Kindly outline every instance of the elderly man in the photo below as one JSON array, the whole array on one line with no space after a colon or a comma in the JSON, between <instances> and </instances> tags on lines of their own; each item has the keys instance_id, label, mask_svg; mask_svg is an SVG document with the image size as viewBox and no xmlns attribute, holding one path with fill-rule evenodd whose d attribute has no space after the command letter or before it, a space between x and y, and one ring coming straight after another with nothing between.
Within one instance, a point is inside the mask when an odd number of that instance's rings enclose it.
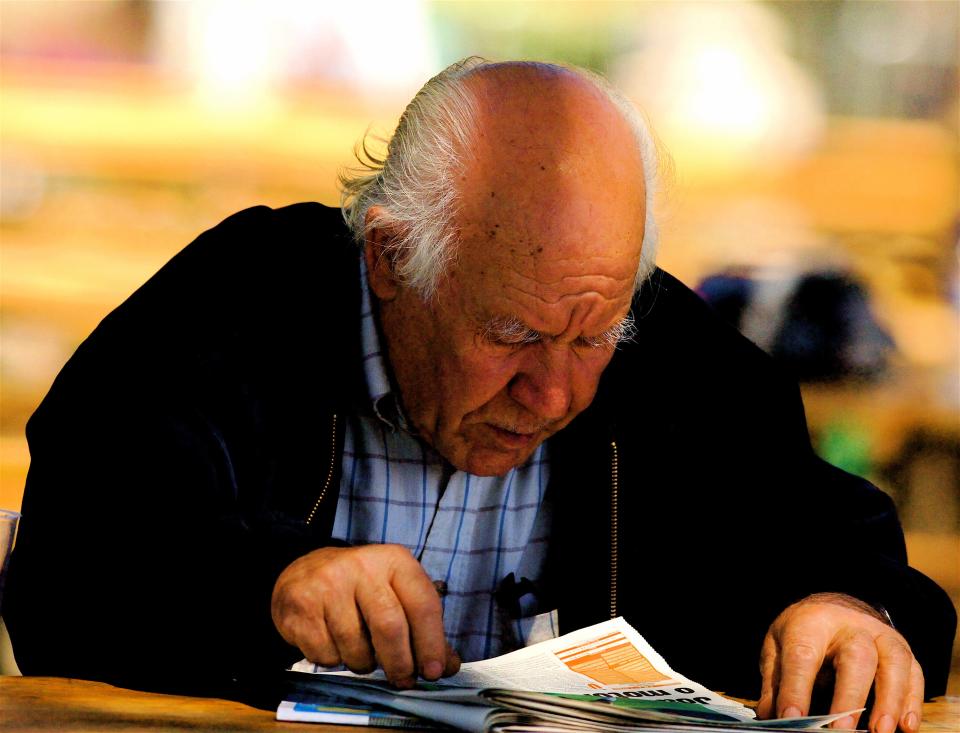
<instances>
[{"instance_id":1,"label":"elderly man","mask_svg":"<svg viewBox=\"0 0 960 733\"><path fill-rule=\"evenodd\" d=\"M943 691L956 616L941 590L906 564L902 535L889 499L870 485L821 463L810 450L799 397L759 350L717 320L687 288L652 265L656 234L651 209L657 163L648 131L620 94L587 73L543 64L468 62L451 67L426 85L406 110L384 160L344 182L346 228L335 212L313 204L242 212L198 238L104 321L71 359L27 427L33 460L4 610L23 672L91 677L141 687L223 695L299 656L364 672L380 665L398 687L452 673L466 660L502 653L537 638L623 614L681 671L713 687L759 696L762 716L804 715L821 668L833 671L832 710L860 708L875 685L870 727L878 733L918 729L922 698Z\"/></svg>"}]
</instances>

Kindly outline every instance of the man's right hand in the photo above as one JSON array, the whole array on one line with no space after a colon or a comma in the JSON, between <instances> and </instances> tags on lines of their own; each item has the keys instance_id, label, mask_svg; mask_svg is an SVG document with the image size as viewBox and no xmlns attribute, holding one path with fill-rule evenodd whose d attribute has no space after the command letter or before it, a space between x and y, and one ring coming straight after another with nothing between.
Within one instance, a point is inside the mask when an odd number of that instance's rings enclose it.
<instances>
[{"instance_id":1,"label":"man's right hand","mask_svg":"<svg viewBox=\"0 0 960 733\"><path fill-rule=\"evenodd\" d=\"M356 673L371 672L379 663L391 684L403 688L412 687L418 674L430 681L457 673L461 660L445 641L441 601L431 580L406 548L388 544L341 548L321 548L297 559L282 572L274 586L271 607L273 621L284 639L301 650L309 661L325 666L343 664Z\"/></svg>"}]
</instances>

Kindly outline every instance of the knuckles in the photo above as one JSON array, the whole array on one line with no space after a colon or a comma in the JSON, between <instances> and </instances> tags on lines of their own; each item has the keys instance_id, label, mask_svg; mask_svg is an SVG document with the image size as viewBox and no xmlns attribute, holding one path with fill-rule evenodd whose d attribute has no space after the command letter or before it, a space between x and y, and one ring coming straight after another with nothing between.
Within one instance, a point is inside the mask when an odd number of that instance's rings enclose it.
<instances>
[{"instance_id":1,"label":"knuckles","mask_svg":"<svg viewBox=\"0 0 960 733\"><path fill-rule=\"evenodd\" d=\"M395 545L371 545L351 548L322 548L295 560L281 575L277 582L274 595L280 599L283 604L299 610L314 608L322 604L324 596L332 592L352 592L359 584L387 583L391 568L404 561L416 562L405 548Z\"/></svg>"},{"instance_id":2,"label":"knuckles","mask_svg":"<svg viewBox=\"0 0 960 733\"><path fill-rule=\"evenodd\" d=\"M361 569L371 574L378 574L384 570L392 571L398 568L409 565L419 565L408 550L401 545L391 544L384 544L380 545L368 545L351 549L355 554L356 560Z\"/></svg>"},{"instance_id":3,"label":"knuckles","mask_svg":"<svg viewBox=\"0 0 960 733\"><path fill-rule=\"evenodd\" d=\"M804 664L808 664L819 663L822 658L821 650L813 644L804 640L798 639L793 639L784 643L782 652L785 662L789 663Z\"/></svg>"},{"instance_id":4,"label":"knuckles","mask_svg":"<svg viewBox=\"0 0 960 733\"><path fill-rule=\"evenodd\" d=\"M873 637L868 632L856 632L847 636L839 646L834 656L834 667L838 668L842 665L850 664L858 668L876 667L878 658L878 647Z\"/></svg>"},{"instance_id":5,"label":"knuckles","mask_svg":"<svg viewBox=\"0 0 960 733\"><path fill-rule=\"evenodd\" d=\"M913 660L912 651L904 637L900 634L892 629L888 629L885 633L878 635L876 639L876 646L884 655L892 657L898 657L905 660L909 659Z\"/></svg>"},{"instance_id":6,"label":"knuckles","mask_svg":"<svg viewBox=\"0 0 960 733\"><path fill-rule=\"evenodd\" d=\"M442 615L442 603L440 597L432 587L428 592L410 600L408 604L411 615L417 618L426 618L433 617L440 618Z\"/></svg>"},{"instance_id":7,"label":"knuckles","mask_svg":"<svg viewBox=\"0 0 960 733\"><path fill-rule=\"evenodd\" d=\"M367 619L367 624L370 629L372 636L376 639L386 639L393 640L406 638L408 634L408 630L407 623L403 614L394 610L386 611L386 610Z\"/></svg>"}]
</instances>

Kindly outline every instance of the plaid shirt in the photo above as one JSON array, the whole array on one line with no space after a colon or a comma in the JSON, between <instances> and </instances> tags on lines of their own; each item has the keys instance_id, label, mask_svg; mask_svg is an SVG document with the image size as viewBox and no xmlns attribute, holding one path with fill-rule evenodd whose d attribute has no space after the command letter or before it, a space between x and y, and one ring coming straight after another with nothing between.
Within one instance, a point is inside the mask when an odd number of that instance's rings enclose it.
<instances>
[{"instance_id":1,"label":"plaid shirt","mask_svg":"<svg viewBox=\"0 0 960 733\"><path fill-rule=\"evenodd\" d=\"M541 577L550 527L550 504L545 499L549 464L542 444L525 463L498 477L480 477L455 469L410 431L390 384L365 272L361 259L362 303L361 325L366 393L356 397L357 408L346 427L342 479L332 537L354 544L391 543L405 546L417 558L428 575L447 590L442 596L446 636L465 661L492 657L556 634L556 619L553 613L538 615L537 600L531 593L518 598L515 583L524 578L535 581Z\"/></svg>"}]
</instances>

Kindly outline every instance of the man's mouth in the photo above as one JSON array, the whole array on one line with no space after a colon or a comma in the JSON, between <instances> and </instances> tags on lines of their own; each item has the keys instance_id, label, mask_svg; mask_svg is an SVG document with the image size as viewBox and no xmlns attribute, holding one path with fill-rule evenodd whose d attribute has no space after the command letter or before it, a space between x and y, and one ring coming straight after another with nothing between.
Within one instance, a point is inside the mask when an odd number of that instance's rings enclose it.
<instances>
[{"instance_id":1,"label":"man's mouth","mask_svg":"<svg viewBox=\"0 0 960 733\"><path fill-rule=\"evenodd\" d=\"M506 428L491 424L488 424L497 442L509 449L519 449L528 447L534 443L542 429L535 429L528 431L522 431Z\"/></svg>"}]
</instances>

